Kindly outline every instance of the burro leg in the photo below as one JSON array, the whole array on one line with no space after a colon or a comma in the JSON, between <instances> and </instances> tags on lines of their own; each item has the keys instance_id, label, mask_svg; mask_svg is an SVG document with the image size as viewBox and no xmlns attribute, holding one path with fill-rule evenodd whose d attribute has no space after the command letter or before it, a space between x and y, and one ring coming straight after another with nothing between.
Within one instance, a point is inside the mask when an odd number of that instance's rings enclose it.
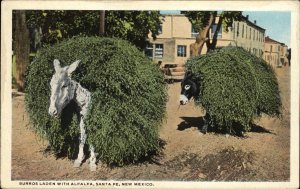
<instances>
[{"instance_id":1,"label":"burro leg","mask_svg":"<svg viewBox=\"0 0 300 189\"><path fill-rule=\"evenodd\" d=\"M80 124L80 138L79 151L78 156L74 163L74 167L80 167L84 158L85 158L84 155L84 147L86 139L86 134L83 120L81 117Z\"/></svg>"},{"instance_id":2,"label":"burro leg","mask_svg":"<svg viewBox=\"0 0 300 189\"><path fill-rule=\"evenodd\" d=\"M96 171L97 166L96 163L96 156L95 151L93 145L90 145L90 171Z\"/></svg>"},{"instance_id":3,"label":"burro leg","mask_svg":"<svg viewBox=\"0 0 300 189\"><path fill-rule=\"evenodd\" d=\"M208 127L210 119L210 116L207 112L206 114L203 118L203 121L204 123L201 130L202 133L206 134L207 132Z\"/></svg>"},{"instance_id":4,"label":"burro leg","mask_svg":"<svg viewBox=\"0 0 300 189\"><path fill-rule=\"evenodd\" d=\"M83 151L84 147L84 144L80 143L79 147L79 151L77 159L75 161L73 166L76 167L80 167L84 158L84 149Z\"/></svg>"}]
</instances>

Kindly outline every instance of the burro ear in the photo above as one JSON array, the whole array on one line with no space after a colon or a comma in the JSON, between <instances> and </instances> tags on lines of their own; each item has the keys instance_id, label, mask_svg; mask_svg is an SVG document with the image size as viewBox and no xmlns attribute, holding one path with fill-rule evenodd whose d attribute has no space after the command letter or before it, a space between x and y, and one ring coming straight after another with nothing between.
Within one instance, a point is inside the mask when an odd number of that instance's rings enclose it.
<instances>
[{"instance_id":1,"label":"burro ear","mask_svg":"<svg viewBox=\"0 0 300 189\"><path fill-rule=\"evenodd\" d=\"M81 60L77 60L74 62L68 67L67 72L69 76L73 73L71 72L74 72L78 66L78 65L80 61Z\"/></svg>"},{"instance_id":2,"label":"burro ear","mask_svg":"<svg viewBox=\"0 0 300 189\"><path fill-rule=\"evenodd\" d=\"M53 63L55 71L58 72L60 69L61 68L60 63L58 59L54 59Z\"/></svg>"},{"instance_id":3,"label":"burro ear","mask_svg":"<svg viewBox=\"0 0 300 189\"><path fill-rule=\"evenodd\" d=\"M191 71L189 70L187 70L185 74L185 78L191 78L193 75Z\"/></svg>"}]
</instances>

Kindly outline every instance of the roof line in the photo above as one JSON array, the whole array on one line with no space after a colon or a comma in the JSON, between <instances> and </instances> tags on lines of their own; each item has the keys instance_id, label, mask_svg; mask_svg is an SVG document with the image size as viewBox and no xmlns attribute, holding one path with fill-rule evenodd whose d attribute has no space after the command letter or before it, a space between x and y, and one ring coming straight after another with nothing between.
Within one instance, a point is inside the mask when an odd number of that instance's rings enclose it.
<instances>
[{"instance_id":1,"label":"roof line","mask_svg":"<svg viewBox=\"0 0 300 189\"><path fill-rule=\"evenodd\" d=\"M267 30L263 28L257 25L257 24L250 21L247 16L243 16L242 14L242 19L246 21L246 22L252 26L264 31Z\"/></svg>"},{"instance_id":2,"label":"roof line","mask_svg":"<svg viewBox=\"0 0 300 189\"><path fill-rule=\"evenodd\" d=\"M277 43L283 45L285 45L285 43L280 42L273 39L268 36L265 37L265 43L267 38L269 41L270 42Z\"/></svg>"}]
</instances>

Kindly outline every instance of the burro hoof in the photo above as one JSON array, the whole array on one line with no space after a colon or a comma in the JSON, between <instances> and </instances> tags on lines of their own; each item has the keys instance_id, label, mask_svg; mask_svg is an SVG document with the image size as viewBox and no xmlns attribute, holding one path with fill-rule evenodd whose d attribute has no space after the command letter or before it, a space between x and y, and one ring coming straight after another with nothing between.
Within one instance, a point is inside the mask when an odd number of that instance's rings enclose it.
<instances>
[{"instance_id":1,"label":"burro hoof","mask_svg":"<svg viewBox=\"0 0 300 189\"><path fill-rule=\"evenodd\" d=\"M90 165L90 171L94 171L92 172L96 171L97 167L96 165Z\"/></svg>"},{"instance_id":2,"label":"burro hoof","mask_svg":"<svg viewBox=\"0 0 300 189\"><path fill-rule=\"evenodd\" d=\"M208 125L206 123L204 126L203 124L203 128L202 126L201 132L204 134L208 133L207 132Z\"/></svg>"},{"instance_id":3,"label":"burro hoof","mask_svg":"<svg viewBox=\"0 0 300 189\"><path fill-rule=\"evenodd\" d=\"M80 162L76 160L74 163L73 167L78 168L81 166L81 162Z\"/></svg>"}]
</instances>

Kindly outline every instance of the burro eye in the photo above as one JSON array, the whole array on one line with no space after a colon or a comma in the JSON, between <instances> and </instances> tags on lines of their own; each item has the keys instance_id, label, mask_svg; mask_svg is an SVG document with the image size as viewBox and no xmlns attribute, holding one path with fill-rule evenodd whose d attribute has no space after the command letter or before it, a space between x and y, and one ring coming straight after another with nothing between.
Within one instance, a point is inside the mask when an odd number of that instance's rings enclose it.
<instances>
[{"instance_id":1,"label":"burro eye","mask_svg":"<svg viewBox=\"0 0 300 189\"><path fill-rule=\"evenodd\" d=\"M189 90L191 86L189 85L185 85L184 89L185 87L185 90Z\"/></svg>"},{"instance_id":2,"label":"burro eye","mask_svg":"<svg viewBox=\"0 0 300 189\"><path fill-rule=\"evenodd\" d=\"M66 88L68 86L67 83L64 83L62 86L62 88Z\"/></svg>"}]
</instances>

